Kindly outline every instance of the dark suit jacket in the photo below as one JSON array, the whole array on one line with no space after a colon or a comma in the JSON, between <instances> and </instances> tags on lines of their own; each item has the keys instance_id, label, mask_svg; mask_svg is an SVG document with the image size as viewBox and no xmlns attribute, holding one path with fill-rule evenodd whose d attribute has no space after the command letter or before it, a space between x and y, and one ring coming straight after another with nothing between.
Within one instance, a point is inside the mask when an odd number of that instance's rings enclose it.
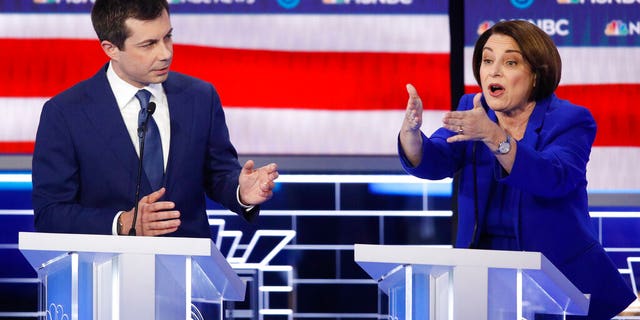
<instances>
[{"instance_id":1,"label":"dark suit jacket","mask_svg":"<svg viewBox=\"0 0 640 320\"><path fill-rule=\"evenodd\" d=\"M111 234L113 219L118 211L129 210L134 206L138 158L107 80L105 65L98 73L47 101L43 108L37 133L33 161L33 201L36 231L45 232ZM230 141L219 97L211 84L173 71L163 85L167 97L170 113L171 143L166 171L166 193L163 200L174 201L181 214L181 227L170 236L204 237L209 238L211 234L205 210L206 206L205 194L223 206L248 218L258 214L258 207L246 214L237 201L236 194L240 169L236 152ZM152 192L149 183L143 173L141 197Z\"/></svg>"},{"instance_id":2,"label":"dark suit jacket","mask_svg":"<svg viewBox=\"0 0 640 320\"><path fill-rule=\"evenodd\" d=\"M621 311L636 298L596 238L589 216L587 193L586 167L596 132L595 121L587 109L573 105L553 95L538 102L528 122L524 137L517 144L517 153L511 173L506 175L493 154L483 143L478 142L476 148L478 199L478 229L482 230L491 193L497 184L505 184L515 189L518 194L519 205L514 208L515 216L513 227L520 250L541 252L573 282L582 292L592 294L590 313L591 319L609 319ZM416 168L410 165L399 147L401 161L407 173L427 179L440 179L453 176L456 172L461 171L458 199L459 216L456 246L465 248L478 239L472 239L475 221L474 212L473 142L447 143L446 138L455 134L441 127L429 138L423 135L423 160ZM473 93L462 97L458 110L468 110L473 108ZM485 105L490 118L497 122L495 113Z\"/></svg>"}]
</instances>

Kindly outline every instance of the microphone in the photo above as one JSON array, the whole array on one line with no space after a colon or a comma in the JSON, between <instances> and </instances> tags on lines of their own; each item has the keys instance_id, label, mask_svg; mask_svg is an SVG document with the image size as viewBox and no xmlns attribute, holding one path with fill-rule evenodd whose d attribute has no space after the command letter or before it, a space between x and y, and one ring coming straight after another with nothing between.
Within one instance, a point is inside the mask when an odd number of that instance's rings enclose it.
<instances>
[{"instance_id":1,"label":"microphone","mask_svg":"<svg viewBox=\"0 0 640 320\"><path fill-rule=\"evenodd\" d=\"M143 160L145 140L148 122L152 115L155 111L157 105L153 102L150 102L146 109L146 116L142 124L137 129L139 140L139 157L137 177L135 199L134 213L131 227L128 236L136 236L136 231L135 227L137 219L138 210L140 197L141 179L143 167Z\"/></svg>"}]
</instances>

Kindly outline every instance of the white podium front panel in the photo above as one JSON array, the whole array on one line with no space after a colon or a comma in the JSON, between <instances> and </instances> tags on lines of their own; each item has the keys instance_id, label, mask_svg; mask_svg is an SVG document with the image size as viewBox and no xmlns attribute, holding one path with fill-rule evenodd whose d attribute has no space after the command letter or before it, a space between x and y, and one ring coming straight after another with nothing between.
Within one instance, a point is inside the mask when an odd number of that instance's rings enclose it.
<instances>
[{"instance_id":1,"label":"white podium front panel","mask_svg":"<svg viewBox=\"0 0 640 320\"><path fill-rule=\"evenodd\" d=\"M534 318L536 313L585 315L588 311L589 299L583 294L556 268L541 253L531 252L438 248L422 246L363 245L355 244L355 261L374 279L378 281L380 289L389 296L390 317L394 319L465 319L490 320Z\"/></svg>"},{"instance_id":2,"label":"white podium front panel","mask_svg":"<svg viewBox=\"0 0 640 320\"><path fill-rule=\"evenodd\" d=\"M217 249L210 239L146 237L122 237L97 235L30 233L19 233L19 249L37 272L42 283L40 310L50 312L56 318L81 319L192 319L194 302L220 305L217 318L222 319L222 300L240 301L244 299L245 285Z\"/></svg>"}]
</instances>

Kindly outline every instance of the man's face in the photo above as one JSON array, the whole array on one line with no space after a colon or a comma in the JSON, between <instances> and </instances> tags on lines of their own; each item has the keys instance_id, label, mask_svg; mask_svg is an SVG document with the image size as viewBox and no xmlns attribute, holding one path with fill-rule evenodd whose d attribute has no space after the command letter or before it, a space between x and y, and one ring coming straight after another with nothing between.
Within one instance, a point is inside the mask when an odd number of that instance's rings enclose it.
<instances>
[{"instance_id":1,"label":"man's face","mask_svg":"<svg viewBox=\"0 0 640 320\"><path fill-rule=\"evenodd\" d=\"M160 83L166 80L168 76L173 53L172 29L168 13L165 9L162 15L153 20L146 21L130 18L125 21L125 25L130 32L130 36L125 40L123 50L119 50L116 46L108 46L105 50L111 59L114 70L118 76L130 84L139 88L143 87L151 83ZM105 46L105 41L103 41L103 49Z\"/></svg>"}]
</instances>

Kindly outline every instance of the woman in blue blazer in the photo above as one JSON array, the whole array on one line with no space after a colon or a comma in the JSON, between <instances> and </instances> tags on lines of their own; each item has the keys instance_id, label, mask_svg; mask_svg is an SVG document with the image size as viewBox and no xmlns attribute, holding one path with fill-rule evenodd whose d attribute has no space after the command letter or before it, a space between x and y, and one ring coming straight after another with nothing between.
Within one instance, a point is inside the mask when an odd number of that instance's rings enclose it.
<instances>
[{"instance_id":1,"label":"woman in blue blazer","mask_svg":"<svg viewBox=\"0 0 640 320\"><path fill-rule=\"evenodd\" d=\"M588 110L557 98L554 93L560 80L561 62L557 48L549 36L533 24L525 21L504 21L496 24L480 36L474 48L473 73L483 93L465 95L461 99L457 111L447 113L442 120L443 126L427 138L420 130L422 119L422 105L415 88L407 84L409 98L406 115L399 134L398 148L402 165L409 174L426 179L441 179L461 172L458 194L459 215L456 247L469 248L534 251L541 252L583 292L591 295L589 315L575 319L609 319L623 310L636 298L594 235L588 212L586 167L596 132L596 123Z\"/></svg>"}]
</instances>

